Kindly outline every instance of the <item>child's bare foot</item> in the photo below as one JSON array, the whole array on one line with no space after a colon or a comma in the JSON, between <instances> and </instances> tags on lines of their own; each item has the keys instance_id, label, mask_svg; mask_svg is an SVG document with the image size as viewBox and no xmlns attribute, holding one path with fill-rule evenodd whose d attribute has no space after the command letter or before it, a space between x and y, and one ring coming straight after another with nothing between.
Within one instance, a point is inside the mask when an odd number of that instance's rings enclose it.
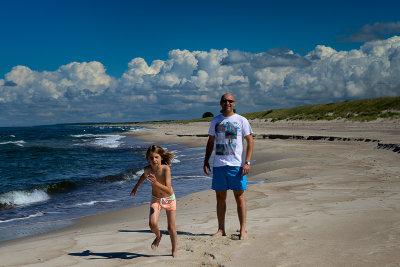
<instances>
[{"instance_id":1,"label":"child's bare foot","mask_svg":"<svg viewBox=\"0 0 400 267\"><path fill-rule=\"evenodd\" d=\"M220 229L213 235L213 237L217 237L226 236L226 234L224 230Z\"/></svg>"},{"instance_id":2,"label":"child's bare foot","mask_svg":"<svg viewBox=\"0 0 400 267\"><path fill-rule=\"evenodd\" d=\"M162 235L160 232L160 236L155 238L151 246L152 249L155 250L157 249L161 240Z\"/></svg>"},{"instance_id":3,"label":"child's bare foot","mask_svg":"<svg viewBox=\"0 0 400 267\"><path fill-rule=\"evenodd\" d=\"M172 255L175 259L176 258L178 257L178 252L176 251L172 251Z\"/></svg>"}]
</instances>

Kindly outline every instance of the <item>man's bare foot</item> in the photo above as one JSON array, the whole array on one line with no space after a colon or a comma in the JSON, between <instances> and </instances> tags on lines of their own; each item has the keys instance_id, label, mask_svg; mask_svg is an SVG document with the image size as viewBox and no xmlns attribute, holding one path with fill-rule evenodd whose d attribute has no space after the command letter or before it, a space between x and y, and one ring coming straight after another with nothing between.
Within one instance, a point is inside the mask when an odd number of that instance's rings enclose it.
<instances>
[{"instance_id":1,"label":"man's bare foot","mask_svg":"<svg viewBox=\"0 0 400 267\"><path fill-rule=\"evenodd\" d=\"M240 232L239 239L240 240L246 240L247 238L247 231L242 231L244 232Z\"/></svg>"},{"instance_id":2,"label":"man's bare foot","mask_svg":"<svg viewBox=\"0 0 400 267\"><path fill-rule=\"evenodd\" d=\"M151 246L152 249L155 250L157 249L161 240L162 235L160 232L160 236L155 238Z\"/></svg>"},{"instance_id":3,"label":"man's bare foot","mask_svg":"<svg viewBox=\"0 0 400 267\"><path fill-rule=\"evenodd\" d=\"M213 237L217 237L226 236L226 234L224 230L219 229L213 236Z\"/></svg>"},{"instance_id":4,"label":"man's bare foot","mask_svg":"<svg viewBox=\"0 0 400 267\"><path fill-rule=\"evenodd\" d=\"M172 255L175 259L176 258L178 257L178 252L176 251L172 251Z\"/></svg>"},{"instance_id":5,"label":"man's bare foot","mask_svg":"<svg viewBox=\"0 0 400 267\"><path fill-rule=\"evenodd\" d=\"M239 240L244 240L248 239L247 234L241 235L243 234L239 235Z\"/></svg>"}]
</instances>

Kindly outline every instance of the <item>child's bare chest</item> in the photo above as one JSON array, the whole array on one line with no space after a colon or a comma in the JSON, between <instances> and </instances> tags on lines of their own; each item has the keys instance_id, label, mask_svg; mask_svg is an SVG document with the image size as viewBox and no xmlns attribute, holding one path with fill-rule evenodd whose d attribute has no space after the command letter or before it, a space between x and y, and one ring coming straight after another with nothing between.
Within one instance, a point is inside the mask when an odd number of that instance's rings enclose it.
<instances>
[{"instance_id":1,"label":"child's bare chest","mask_svg":"<svg viewBox=\"0 0 400 267\"><path fill-rule=\"evenodd\" d=\"M154 174L158 182L164 185L165 185L166 182L165 179L164 171L162 170L155 172Z\"/></svg>"}]
</instances>

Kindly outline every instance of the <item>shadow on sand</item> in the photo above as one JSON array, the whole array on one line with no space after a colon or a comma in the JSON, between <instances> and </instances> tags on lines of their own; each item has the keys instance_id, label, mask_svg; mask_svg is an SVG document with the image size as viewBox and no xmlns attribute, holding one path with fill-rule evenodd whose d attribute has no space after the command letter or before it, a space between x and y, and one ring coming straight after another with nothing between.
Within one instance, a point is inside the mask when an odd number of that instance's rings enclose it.
<instances>
[{"instance_id":1,"label":"shadow on sand","mask_svg":"<svg viewBox=\"0 0 400 267\"><path fill-rule=\"evenodd\" d=\"M196 236L213 236L210 234L203 234L205 233L199 234L194 234L189 232L177 231L178 236L179 235ZM152 231L150 230L119 230L119 232L136 233L151 233L152 235ZM165 230L160 230L160 232L164 235L169 235L169 232Z\"/></svg>"},{"instance_id":2,"label":"shadow on sand","mask_svg":"<svg viewBox=\"0 0 400 267\"><path fill-rule=\"evenodd\" d=\"M68 255L72 256L76 256L85 257L92 256L92 257L88 259L94 260L99 259L124 259L126 260L133 259L141 257L147 257L145 258L153 257L166 256L170 257L171 255L172 254L162 255L151 255L141 254L129 252L106 252L100 253L92 252L89 250L88 250L78 253L69 253Z\"/></svg>"},{"instance_id":3,"label":"shadow on sand","mask_svg":"<svg viewBox=\"0 0 400 267\"><path fill-rule=\"evenodd\" d=\"M141 257L147 257L145 258L153 257L166 256L170 257L171 255L172 254L162 255L150 255L128 252L105 252L99 253L93 252L89 250L84 250L86 251L75 253L69 253L68 255L72 256L76 256L85 257L92 256L88 259L94 260L99 259L124 259L126 260L133 259ZM148 233L153 234L151 230L119 230L119 232L126 233ZM213 236L209 234L195 234L188 232L177 231L178 236L179 235L196 236ZM168 231L164 230L160 231L164 235L169 235Z\"/></svg>"}]
</instances>

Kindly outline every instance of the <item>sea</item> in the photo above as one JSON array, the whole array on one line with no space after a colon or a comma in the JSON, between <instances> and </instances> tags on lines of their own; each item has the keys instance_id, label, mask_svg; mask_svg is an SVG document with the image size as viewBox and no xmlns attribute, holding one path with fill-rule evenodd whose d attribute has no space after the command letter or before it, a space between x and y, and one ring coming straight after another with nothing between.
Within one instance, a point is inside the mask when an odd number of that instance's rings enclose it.
<instances>
[{"instance_id":1,"label":"sea","mask_svg":"<svg viewBox=\"0 0 400 267\"><path fill-rule=\"evenodd\" d=\"M148 130L141 126L79 125L67 125L66 124L29 127L0 127L0 242L56 230L74 224L74 220L87 216L149 203L151 194L151 184L147 182L143 183L134 197L128 196L147 164L145 157L146 150L151 143L133 139L130 132ZM177 198L196 192L211 189L211 178L204 174L202 169L205 147L193 148L177 143L167 144L158 144L175 153L176 156L171 167L172 184Z\"/></svg>"}]
</instances>

